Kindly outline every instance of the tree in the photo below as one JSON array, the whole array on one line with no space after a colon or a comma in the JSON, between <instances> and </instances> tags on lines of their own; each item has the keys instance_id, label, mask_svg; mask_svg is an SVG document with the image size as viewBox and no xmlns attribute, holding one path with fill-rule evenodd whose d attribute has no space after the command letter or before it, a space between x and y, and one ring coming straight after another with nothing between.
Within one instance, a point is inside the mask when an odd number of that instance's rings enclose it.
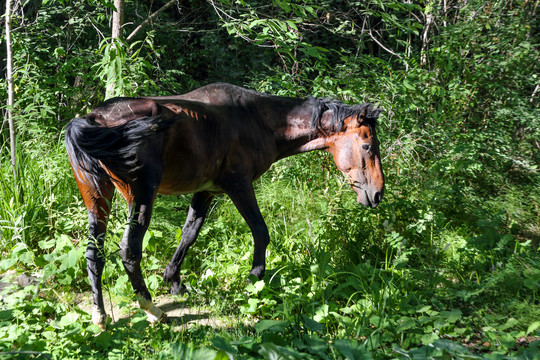
<instances>
[{"instance_id":1,"label":"tree","mask_svg":"<svg viewBox=\"0 0 540 360\"><path fill-rule=\"evenodd\" d=\"M111 35L111 42L104 52L105 62L109 62L107 69L107 76L106 93L105 98L109 98L115 95L123 95L122 78L123 66L126 59L126 49L122 48L128 43L139 33L141 29L147 25L156 17L161 13L173 5L178 0L170 0L158 10L152 14L129 34L125 40L123 38L124 14L124 10L125 0L114 0L114 9L112 18Z\"/></svg>"},{"instance_id":2,"label":"tree","mask_svg":"<svg viewBox=\"0 0 540 360\"><path fill-rule=\"evenodd\" d=\"M124 21L124 0L114 0L114 5L115 9L113 12L112 20L111 43L109 50L109 54L112 55L112 60L116 59L119 57L121 49L119 49L122 40L122 36ZM105 97L106 99L114 96L117 85L117 81L122 75L122 68L113 64L112 70L107 77L106 92Z\"/></svg>"},{"instance_id":3,"label":"tree","mask_svg":"<svg viewBox=\"0 0 540 360\"><path fill-rule=\"evenodd\" d=\"M11 163L13 171L15 186L17 186L18 178L16 154L15 133L12 108L14 103L13 74L13 61L11 41L12 6L12 0L6 0L5 22L6 40L6 51L7 55L6 66L6 79L8 87L8 94L6 115L9 128L10 143Z\"/></svg>"},{"instance_id":4,"label":"tree","mask_svg":"<svg viewBox=\"0 0 540 360\"><path fill-rule=\"evenodd\" d=\"M115 11L113 12L112 23L112 39L122 39L122 33L124 22L124 0L114 0Z\"/></svg>"}]
</instances>

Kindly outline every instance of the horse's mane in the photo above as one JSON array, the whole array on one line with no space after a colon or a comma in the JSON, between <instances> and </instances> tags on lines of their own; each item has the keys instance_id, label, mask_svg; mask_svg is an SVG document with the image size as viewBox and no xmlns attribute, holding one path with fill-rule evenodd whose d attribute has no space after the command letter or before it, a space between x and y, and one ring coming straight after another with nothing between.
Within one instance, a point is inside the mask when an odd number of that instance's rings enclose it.
<instances>
[{"instance_id":1,"label":"horse's mane","mask_svg":"<svg viewBox=\"0 0 540 360\"><path fill-rule=\"evenodd\" d=\"M324 112L330 109L333 113L331 122L332 130L338 132L343 129L344 121L347 118L354 115L360 114L365 110L367 110L363 122L370 127L375 128L377 125L377 119L379 115L384 109L378 107L376 108L370 103L366 103L355 105L348 105L336 100L327 98L323 99L318 99L310 96L309 99L313 104L314 108L310 125L313 128L319 128L321 119Z\"/></svg>"}]
</instances>

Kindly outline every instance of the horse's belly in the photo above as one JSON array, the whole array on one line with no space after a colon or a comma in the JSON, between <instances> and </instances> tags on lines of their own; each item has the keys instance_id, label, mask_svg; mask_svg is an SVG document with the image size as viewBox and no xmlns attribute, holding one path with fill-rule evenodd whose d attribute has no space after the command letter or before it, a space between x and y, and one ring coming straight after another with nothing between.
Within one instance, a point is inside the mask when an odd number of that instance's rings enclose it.
<instances>
[{"instance_id":1,"label":"horse's belly","mask_svg":"<svg viewBox=\"0 0 540 360\"><path fill-rule=\"evenodd\" d=\"M158 189L159 193L167 195L178 195L194 193L203 191L216 192L223 192L213 181L209 180L201 182L202 181L170 181L164 180L160 185Z\"/></svg>"}]
</instances>

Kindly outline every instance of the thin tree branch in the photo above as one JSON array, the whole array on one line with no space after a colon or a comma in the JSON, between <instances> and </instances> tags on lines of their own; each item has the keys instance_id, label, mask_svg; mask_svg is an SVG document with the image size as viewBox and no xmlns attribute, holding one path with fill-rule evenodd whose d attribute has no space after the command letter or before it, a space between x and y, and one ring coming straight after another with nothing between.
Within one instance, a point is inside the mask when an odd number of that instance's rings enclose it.
<instances>
[{"instance_id":1,"label":"thin tree branch","mask_svg":"<svg viewBox=\"0 0 540 360\"><path fill-rule=\"evenodd\" d=\"M153 13L144 21L133 30L126 39L128 42L134 37L138 34L141 29L152 21L158 15L173 5L178 0L171 0L168 2L159 9Z\"/></svg>"},{"instance_id":2,"label":"thin tree branch","mask_svg":"<svg viewBox=\"0 0 540 360\"><path fill-rule=\"evenodd\" d=\"M399 58L399 59L403 59L402 56L399 55L394 52L386 47L374 37L371 31L371 29L369 29L368 32L368 34L371 38L374 41L385 50L391 54Z\"/></svg>"},{"instance_id":3,"label":"thin tree branch","mask_svg":"<svg viewBox=\"0 0 540 360\"><path fill-rule=\"evenodd\" d=\"M533 103L534 101L534 99L540 87L540 83L538 84L537 84L530 98L530 102Z\"/></svg>"}]
</instances>

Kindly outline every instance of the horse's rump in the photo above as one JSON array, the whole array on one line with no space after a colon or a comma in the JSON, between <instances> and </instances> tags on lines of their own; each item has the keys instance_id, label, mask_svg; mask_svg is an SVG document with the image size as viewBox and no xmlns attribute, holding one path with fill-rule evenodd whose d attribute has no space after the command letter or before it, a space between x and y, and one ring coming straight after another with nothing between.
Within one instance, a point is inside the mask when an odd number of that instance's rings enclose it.
<instances>
[{"instance_id":1,"label":"horse's rump","mask_svg":"<svg viewBox=\"0 0 540 360\"><path fill-rule=\"evenodd\" d=\"M91 119L86 117L73 119L66 127L65 141L70 160L76 174L82 172L86 179L78 179L89 183L93 188L97 189L99 183L103 180L111 180L111 172L116 179L126 183L133 183L136 179L138 170L142 165L140 153L148 144L155 140L160 132L169 127L174 119L159 116L147 117L131 120L121 125L110 127L102 126Z\"/></svg>"}]
</instances>

